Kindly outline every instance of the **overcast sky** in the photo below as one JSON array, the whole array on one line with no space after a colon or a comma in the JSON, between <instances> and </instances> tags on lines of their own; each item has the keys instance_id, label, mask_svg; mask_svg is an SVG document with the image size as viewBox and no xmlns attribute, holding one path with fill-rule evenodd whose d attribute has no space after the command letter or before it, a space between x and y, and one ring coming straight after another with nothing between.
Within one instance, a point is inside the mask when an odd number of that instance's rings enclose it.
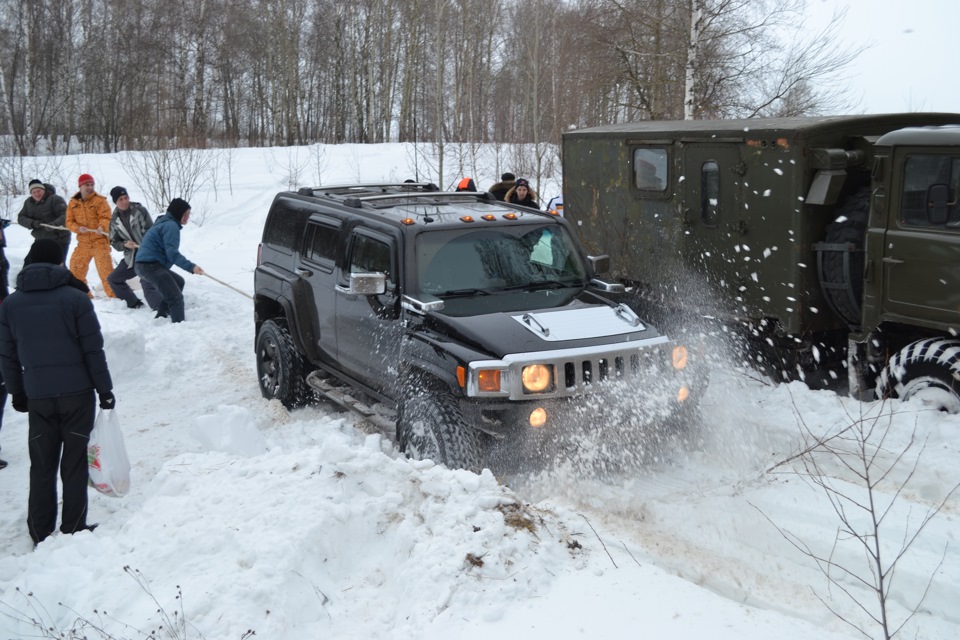
<instances>
[{"instance_id":1,"label":"overcast sky","mask_svg":"<svg viewBox=\"0 0 960 640\"><path fill-rule=\"evenodd\" d=\"M810 27L826 24L835 8L848 7L842 32L845 39L840 46L868 47L848 69L851 103L857 103L850 111L856 113L884 113L904 111L939 111L960 112L960 64L960 44L956 29L960 24L960 0L807 0Z\"/></svg>"}]
</instances>

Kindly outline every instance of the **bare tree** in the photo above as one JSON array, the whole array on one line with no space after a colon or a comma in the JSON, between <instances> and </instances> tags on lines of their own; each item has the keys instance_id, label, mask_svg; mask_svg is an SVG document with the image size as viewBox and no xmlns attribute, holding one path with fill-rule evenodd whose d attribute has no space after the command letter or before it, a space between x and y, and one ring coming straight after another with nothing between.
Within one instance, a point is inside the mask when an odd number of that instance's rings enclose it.
<instances>
[{"instance_id":1,"label":"bare tree","mask_svg":"<svg viewBox=\"0 0 960 640\"><path fill-rule=\"evenodd\" d=\"M917 440L916 427L905 445L891 446L893 414L878 412L873 416L859 416L837 433L817 437L802 423L804 441L800 452L773 467L778 470L794 462L800 462L800 477L820 490L827 499L838 523L834 539L826 546L807 540L774 524L786 540L804 555L813 560L829 582L861 611L886 640L896 637L921 607L946 554L946 547L920 593L892 595L896 577L910 550L927 527L960 488L959 483L933 501L916 521L909 517L898 521L893 510L911 484L922 461L926 443ZM874 637L870 629L843 612L825 598L818 595L822 603L837 617L868 637ZM905 612L894 607L895 600L905 601Z\"/></svg>"}]
</instances>

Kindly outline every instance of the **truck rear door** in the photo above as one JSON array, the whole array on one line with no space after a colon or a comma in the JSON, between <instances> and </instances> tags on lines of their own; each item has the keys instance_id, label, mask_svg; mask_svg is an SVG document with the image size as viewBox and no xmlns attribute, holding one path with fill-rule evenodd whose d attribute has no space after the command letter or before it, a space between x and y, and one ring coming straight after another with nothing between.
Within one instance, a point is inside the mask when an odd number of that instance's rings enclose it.
<instances>
[{"instance_id":1,"label":"truck rear door","mask_svg":"<svg viewBox=\"0 0 960 640\"><path fill-rule=\"evenodd\" d=\"M683 180L680 187L683 194L682 212L685 235L683 244L684 264L693 266L715 291L733 292L745 283L739 283L742 257L737 252L744 231L741 215L743 182L745 169L737 145L688 143L684 145L682 162Z\"/></svg>"}]
</instances>

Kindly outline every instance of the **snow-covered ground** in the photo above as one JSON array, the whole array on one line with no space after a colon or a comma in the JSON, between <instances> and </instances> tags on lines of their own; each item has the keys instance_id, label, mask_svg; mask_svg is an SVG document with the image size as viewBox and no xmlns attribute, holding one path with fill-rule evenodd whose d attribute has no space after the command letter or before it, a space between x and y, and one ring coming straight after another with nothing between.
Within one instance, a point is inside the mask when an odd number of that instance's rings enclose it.
<instances>
[{"instance_id":1,"label":"snow-covered ground","mask_svg":"<svg viewBox=\"0 0 960 640\"><path fill-rule=\"evenodd\" d=\"M849 539L825 492L806 479L802 458L793 458L810 439L855 424L873 425L888 436L876 458L880 470L905 453L890 475L878 478L873 498L884 516L879 543L884 567L910 542L892 578L888 600L893 629L916 610L900 636L930 640L960 637L960 554L956 542L960 498L953 495L914 540L913 532L960 481L960 418L901 403L863 403L798 384L771 386L731 366L717 368L703 406L704 444L652 447L642 467L596 480L558 470L531 477L494 478L406 460L382 434L324 403L291 413L260 396L255 376L252 302L208 278L186 275L186 322L176 326L114 300L96 299L132 469L132 491L119 500L90 491L90 522L100 523L96 532L54 536L33 550L25 525L29 467L26 416L6 407L0 445L9 465L0 478L0 639L36 637L142 638L250 638L593 638L830 639L879 637L876 597L859 580L871 581L863 545ZM193 196L194 217L184 231L181 251L215 277L251 294L257 244L273 194L290 186L291 150L236 150L222 163L217 180ZM412 174L409 151L400 145L325 147L325 167L302 170L327 182L402 180ZM124 172L123 154L62 158L58 169L72 188L79 172L93 173L101 193L120 183L139 201L144 191ZM838 458L819 457L820 473L840 495L866 499ZM16 274L31 241L26 229L9 227L7 255ZM813 556L832 559L831 582L818 567ZM849 517L859 528L867 519L852 509ZM473 176L483 188L498 176ZM850 445L837 438L835 448L848 452ZM162 209L146 202L155 217Z\"/></svg>"}]
</instances>

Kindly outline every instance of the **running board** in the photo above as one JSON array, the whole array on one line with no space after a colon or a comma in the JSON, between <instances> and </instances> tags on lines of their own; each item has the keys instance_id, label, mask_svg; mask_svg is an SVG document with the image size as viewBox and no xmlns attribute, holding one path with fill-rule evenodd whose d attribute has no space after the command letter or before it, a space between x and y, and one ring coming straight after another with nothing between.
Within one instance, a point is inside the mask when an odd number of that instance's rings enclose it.
<instances>
[{"instance_id":1,"label":"running board","mask_svg":"<svg viewBox=\"0 0 960 640\"><path fill-rule=\"evenodd\" d=\"M322 377L320 372L315 370L306 376L306 383L323 397L331 402L344 409L358 414L379 428L392 433L395 428L395 421L366 404L350 395L351 387L345 384L339 384L330 378Z\"/></svg>"}]
</instances>

